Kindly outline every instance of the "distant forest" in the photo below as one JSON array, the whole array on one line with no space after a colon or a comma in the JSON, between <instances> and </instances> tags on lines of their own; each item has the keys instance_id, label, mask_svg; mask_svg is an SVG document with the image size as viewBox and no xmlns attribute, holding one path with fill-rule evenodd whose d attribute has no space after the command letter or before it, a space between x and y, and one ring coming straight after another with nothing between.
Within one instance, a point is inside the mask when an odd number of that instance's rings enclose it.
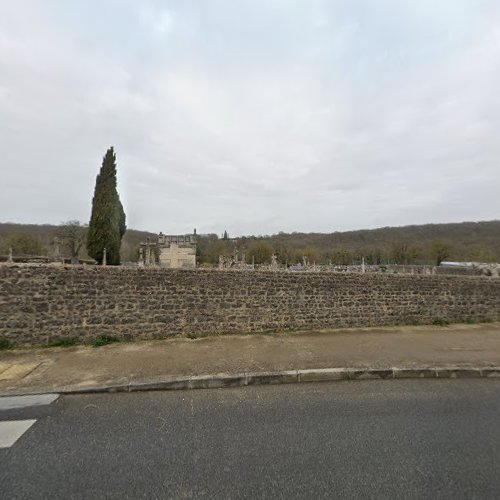
<instances>
[{"instance_id":1,"label":"distant forest","mask_svg":"<svg viewBox=\"0 0 500 500\"><path fill-rule=\"evenodd\" d=\"M244 255L248 262L262 263L270 261L272 253L276 254L279 262L291 264L301 262L305 256L309 262L341 264L359 263L364 256L366 264L409 263L435 263L442 260L500 262L500 221L431 224L329 233L280 233L268 236L249 236L233 238L225 232L221 237L214 234L198 236L198 260L201 265L210 265L218 262L219 255L232 255L237 251L240 259ZM54 239L59 233L61 226L49 225L31 225L7 223L0 223L0 254L6 254L11 241L28 240L41 255L49 255L53 251ZM123 239L121 250L122 261L137 261L139 243L149 237L155 242L156 234L128 229ZM87 258L83 250L79 257Z\"/></svg>"},{"instance_id":2,"label":"distant forest","mask_svg":"<svg viewBox=\"0 0 500 500\"><path fill-rule=\"evenodd\" d=\"M32 247L32 251L18 252L23 253L46 255L51 255L54 250L54 241L56 237L60 237L61 230L61 226L53 225L18 224L14 223L0 223L0 254L6 254L12 240L16 241L23 237L29 236L29 247ZM141 241L145 241L147 237L154 238L157 236L153 233L128 229L122 239L121 252L121 257L123 261L135 261L138 257L138 249ZM85 245L83 245L79 255L81 259L89 258L85 251ZM70 256L62 243L60 250L63 255Z\"/></svg>"}]
</instances>

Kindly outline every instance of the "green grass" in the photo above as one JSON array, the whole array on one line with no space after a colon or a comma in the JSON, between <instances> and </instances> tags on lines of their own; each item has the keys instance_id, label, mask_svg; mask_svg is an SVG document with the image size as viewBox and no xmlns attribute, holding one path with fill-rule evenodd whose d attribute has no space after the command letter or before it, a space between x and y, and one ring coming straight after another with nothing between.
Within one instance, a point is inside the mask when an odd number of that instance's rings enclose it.
<instances>
[{"instance_id":1,"label":"green grass","mask_svg":"<svg viewBox=\"0 0 500 500\"><path fill-rule=\"evenodd\" d=\"M92 347L98 347L106 345L113 343L120 342L120 341L121 340L114 336L110 335L98 335L91 343Z\"/></svg>"},{"instance_id":2,"label":"green grass","mask_svg":"<svg viewBox=\"0 0 500 500\"><path fill-rule=\"evenodd\" d=\"M12 346L11 342L7 339L3 337L0 337L0 350L6 350L11 348Z\"/></svg>"},{"instance_id":3,"label":"green grass","mask_svg":"<svg viewBox=\"0 0 500 500\"><path fill-rule=\"evenodd\" d=\"M468 324L472 324L491 323L495 321L491 318L481 318L467 317L463 322L463 323Z\"/></svg>"},{"instance_id":4,"label":"green grass","mask_svg":"<svg viewBox=\"0 0 500 500\"><path fill-rule=\"evenodd\" d=\"M208 336L211 334L200 332L196 333L194 332L190 332L184 335L189 339L194 339L203 338ZM211 335L214 336L216 336L216 334Z\"/></svg>"},{"instance_id":5,"label":"green grass","mask_svg":"<svg viewBox=\"0 0 500 500\"><path fill-rule=\"evenodd\" d=\"M466 324L475 324L479 322L479 321L474 318L469 317L464 320L465 325Z\"/></svg>"},{"instance_id":6,"label":"green grass","mask_svg":"<svg viewBox=\"0 0 500 500\"><path fill-rule=\"evenodd\" d=\"M432 323L433 325L440 326L446 326L450 325L450 322L448 320L441 318L435 318Z\"/></svg>"},{"instance_id":7,"label":"green grass","mask_svg":"<svg viewBox=\"0 0 500 500\"><path fill-rule=\"evenodd\" d=\"M58 338L60 339L55 339L48 342L47 347L65 347L74 346L77 342L78 341L74 338Z\"/></svg>"}]
</instances>

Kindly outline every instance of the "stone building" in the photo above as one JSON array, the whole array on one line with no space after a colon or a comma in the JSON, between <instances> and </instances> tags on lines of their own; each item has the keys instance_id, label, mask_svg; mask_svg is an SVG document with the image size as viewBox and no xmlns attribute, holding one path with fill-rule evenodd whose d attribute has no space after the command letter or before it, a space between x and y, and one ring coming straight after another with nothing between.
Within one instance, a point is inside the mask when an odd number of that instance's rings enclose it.
<instances>
[{"instance_id":1,"label":"stone building","mask_svg":"<svg viewBox=\"0 0 500 500\"><path fill-rule=\"evenodd\" d=\"M149 239L145 243L141 243L139 265L158 265L164 268L196 268L196 233L187 235L164 235L160 231L157 242L150 242Z\"/></svg>"}]
</instances>

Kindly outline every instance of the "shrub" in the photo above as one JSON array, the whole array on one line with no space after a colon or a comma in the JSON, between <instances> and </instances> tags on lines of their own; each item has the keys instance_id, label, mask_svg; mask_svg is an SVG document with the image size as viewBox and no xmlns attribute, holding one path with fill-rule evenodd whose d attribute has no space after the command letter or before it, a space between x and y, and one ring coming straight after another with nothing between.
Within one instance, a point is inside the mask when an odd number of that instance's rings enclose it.
<instances>
[{"instance_id":1,"label":"shrub","mask_svg":"<svg viewBox=\"0 0 500 500\"><path fill-rule=\"evenodd\" d=\"M6 350L11 348L12 346L11 342L7 339L3 337L0 337L0 350Z\"/></svg>"},{"instance_id":2,"label":"shrub","mask_svg":"<svg viewBox=\"0 0 500 500\"><path fill-rule=\"evenodd\" d=\"M55 339L50 341L47 345L47 347L67 347L75 345L77 343L75 338L58 338L60 339Z\"/></svg>"},{"instance_id":3,"label":"shrub","mask_svg":"<svg viewBox=\"0 0 500 500\"><path fill-rule=\"evenodd\" d=\"M451 323L447 320L442 318L435 318L432 323L433 325L442 326L447 326Z\"/></svg>"},{"instance_id":4,"label":"shrub","mask_svg":"<svg viewBox=\"0 0 500 500\"><path fill-rule=\"evenodd\" d=\"M98 347L121 341L117 338L117 337L109 335L99 335L91 343L92 347Z\"/></svg>"}]
</instances>

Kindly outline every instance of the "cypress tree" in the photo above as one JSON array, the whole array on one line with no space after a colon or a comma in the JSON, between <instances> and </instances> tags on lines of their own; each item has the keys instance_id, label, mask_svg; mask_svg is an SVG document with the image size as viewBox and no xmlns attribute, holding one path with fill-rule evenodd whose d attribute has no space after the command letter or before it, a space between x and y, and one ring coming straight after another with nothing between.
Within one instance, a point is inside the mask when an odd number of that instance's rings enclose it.
<instances>
[{"instance_id":1,"label":"cypress tree","mask_svg":"<svg viewBox=\"0 0 500 500\"><path fill-rule=\"evenodd\" d=\"M92 209L87 238L87 253L101 265L103 260L103 251L106 247L106 259L108 265L120 265L120 254L121 240L126 229L126 217L116 188L117 184L116 171L116 156L111 146L105 154L100 171L97 176L94 194L92 202Z\"/></svg>"}]
</instances>

